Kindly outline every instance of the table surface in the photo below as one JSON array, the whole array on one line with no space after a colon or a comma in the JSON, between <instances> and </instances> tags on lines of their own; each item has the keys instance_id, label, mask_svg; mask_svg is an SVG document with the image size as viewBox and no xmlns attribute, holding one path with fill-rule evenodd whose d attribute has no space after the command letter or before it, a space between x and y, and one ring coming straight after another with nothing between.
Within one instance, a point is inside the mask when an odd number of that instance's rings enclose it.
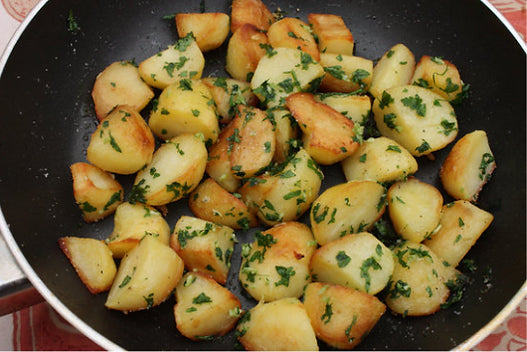
<instances>
[{"instance_id":1,"label":"table surface","mask_svg":"<svg viewBox=\"0 0 527 352\"><path fill-rule=\"evenodd\" d=\"M47 303L43 302L11 314L0 317L0 350L100 350L100 347L81 334L53 310ZM525 296L504 322L472 349L476 351L527 351L526 332L527 310L526 306L527 298ZM27 15L39 0L2 0L0 7L0 53L4 50L13 34ZM526 35L526 0L490 0L491 4L500 12L525 41Z\"/></svg>"}]
</instances>

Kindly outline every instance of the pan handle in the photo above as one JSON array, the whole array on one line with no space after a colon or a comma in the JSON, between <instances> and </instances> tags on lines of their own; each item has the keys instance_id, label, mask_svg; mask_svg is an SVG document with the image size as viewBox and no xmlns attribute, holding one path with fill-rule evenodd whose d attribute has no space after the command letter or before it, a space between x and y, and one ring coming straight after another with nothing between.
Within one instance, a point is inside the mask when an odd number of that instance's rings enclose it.
<instances>
[{"instance_id":1,"label":"pan handle","mask_svg":"<svg viewBox=\"0 0 527 352\"><path fill-rule=\"evenodd\" d=\"M20 269L3 238L0 233L0 316L9 314L43 301L42 297L38 292L31 284L21 269Z\"/></svg>"}]
</instances>

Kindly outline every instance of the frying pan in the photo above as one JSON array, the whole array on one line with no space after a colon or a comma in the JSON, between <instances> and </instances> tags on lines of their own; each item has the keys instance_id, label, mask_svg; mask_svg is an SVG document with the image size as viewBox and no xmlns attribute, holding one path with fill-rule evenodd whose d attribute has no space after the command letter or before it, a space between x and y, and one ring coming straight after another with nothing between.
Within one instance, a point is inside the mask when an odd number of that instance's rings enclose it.
<instances>
[{"instance_id":1,"label":"frying pan","mask_svg":"<svg viewBox=\"0 0 527 352\"><path fill-rule=\"evenodd\" d=\"M0 161L0 204L2 211L1 230L10 248L31 282L66 319L105 349L123 348L136 350L185 349L221 350L235 348L235 338L232 333L217 339L196 343L182 337L176 330L172 309L174 297L152 309L127 315L104 308L105 294L90 295L57 245L60 236L71 235L105 239L114 227L111 217L95 224L84 224L74 202L69 171L69 164L85 160L85 151L96 124L90 93L96 75L113 61L134 59L138 63L177 40L174 22L162 17L178 12L199 12L204 3L207 12L230 12L230 1L102 0L50 0L39 5L2 61L3 71L0 80ZM467 347L476 341L471 337L486 326L511 300L516 301L526 278L525 184L526 90L525 49L484 3L474 0L425 1L421 0L330 0L274 0L265 2L272 11L279 7L289 16L297 16L305 20L308 13L334 13L342 16L356 39L356 55L375 60L396 43L402 42L410 48L418 59L423 55L442 56L457 65L464 81L471 86L469 99L456 108L460 126L459 137L475 129L486 130L499 167L480 195L478 206L495 214L495 220L467 256L476 264L461 301L429 317L401 318L387 313L358 348L366 350L442 350ZM440 187L438 171L451 146L435 154L435 161L420 157L417 178ZM226 44L219 49L206 55L206 75L226 76L223 66ZM227 284L247 308L255 304L238 285L235 269L231 271ZM168 206L167 220L172 227L181 214L191 214L183 200ZM344 181L340 166L325 168L326 186ZM80 28L76 31L69 31L68 20L70 13ZM240 242L252 241L252 232L237 234ZM129 192L132 177L118 177ZM234 260L233 269L239 267L239 259ZM239 245L232 258L239 258ZM453 200L445 194L445 202Z\"/></svg>"}]
</instances>

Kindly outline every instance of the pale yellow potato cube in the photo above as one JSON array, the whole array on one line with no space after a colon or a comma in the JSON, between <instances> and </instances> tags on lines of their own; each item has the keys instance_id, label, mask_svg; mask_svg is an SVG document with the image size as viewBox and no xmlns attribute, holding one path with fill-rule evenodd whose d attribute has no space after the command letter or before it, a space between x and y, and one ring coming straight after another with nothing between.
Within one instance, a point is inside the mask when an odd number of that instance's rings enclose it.
<instances>
[{"instance_id":1,"label":"pale yellow potato cube","mask_svg":"<svg viewBox=\"0 0 527 352\"><path fill-rule=\"evenodd\" d=\"M268 42L267 35L251 24L245 24L235 31L229 40L226 56L226 71L235 79L242 81L250 81L257 67L260 60L266 53L266 48L270 48Z\"/></svg>"},{"instance_id":2,"label":"pale yellow potato cube","mask_svg":"<svg viewBox=\"0 0 527 352\"><path fill-rule=\"evenodd\" d=\"M205 52L213 50L221 46L228 36L230 29L230 16L224 13L176 13L175 19L178 35L181 39L190 33L194 35L197 44L201 51Z\"/></svg>"},{"instance_id":3,"label":"pale yellow potato cube","mask_svg":"<svg viewBox=\"0 0 527 352\"><path fill-rule=\"evenodd\" d=\"M338 54L330 53L320 53L320 64L324 67L325 75L320 87L323 91L348 93L353 92L367 92L372 81L373 65L373 61L362 57Z\"/></svg>"},{"instance_id":4,"label":"pale yellow potato cube","mask_svg":"<svg viewBox=\"0 0 527 352\"><path fill-rule=\"evenodd\" d=\"M270 45L274 48L284 47L296 49L298 48L311 56L316 61L320 61L320 53L315 39L311 33L311 30L308 25L298 18L286 17L274 23L268 28L267 34Z\"/></svg>"},{"instance_id":5,"label":"pale yellow potato cube","mask_svg":"<svg viewBox=\"0 0 527 352\"><path fill-rule=\"evenodd\" d=\"M332 53L352 56L354 49L354 38L341 16L330 14L312 14L308 14L308 21L312 29L318 40L318 48L321 53Z\"/></svg>"},{"instance_id":6,"label":"pale yellow potato cube","mask_svg":"<svg viewBox=\"0 0 527 352\"><path fill-rule=\"evenodd\" d=\"M463 98L463 84L458 70L456 66L447 60L437 57L433 57L425 55L420 60L415 67L415 71L411 80L412 84L415 84L431 90L435 92L449 101L461 101Z\"/></svg>"},{"instance_id":7,"label":"pale yellow potato cube","mask_svg":"<svg viewBox=\"0 0 527 352\"><path fill-rule=\"evenodd\" d=\"M264 3L260 0L232 0L231 23L231 30L233 34L241 27L246 24L250 24L260 31L263 32L267 31L269 27L274 21L274 16Z\"/></svg>"}]
</instances>

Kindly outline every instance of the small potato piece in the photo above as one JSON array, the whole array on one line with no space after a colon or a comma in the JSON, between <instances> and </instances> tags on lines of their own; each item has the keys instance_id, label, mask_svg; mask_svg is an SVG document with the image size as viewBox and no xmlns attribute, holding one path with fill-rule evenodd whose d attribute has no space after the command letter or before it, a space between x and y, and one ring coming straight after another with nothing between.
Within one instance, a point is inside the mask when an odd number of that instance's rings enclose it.
<instances>
[{"instance_id":1,"label":"small potato piece","mask_svg":"<svg viewBox=\"0 0 527 352\"><path fill-rule=\"evenodd\" d=\"M251 87L253 91L263 103L269 107L284 106L286 96L296 92L313 92L317 90L324 75L324 68L308 54L302 51L297 49L281 47L272 50L262 57L254 73L251 83Z\"/></svg>"},{"instance_id":2,"label":"small potato piece","mask_svg":"<svg viewBox=\"0 0 527 352\"><path fill-rule=\"evenodd\" d=\"M114 227L112 233L105 241L113 254L114 258L122 258L124 254L137 245L146 234L150 234L166 245L169 245L170 233L170 228L160 212L145 204L124 202L117 207L114 217Z\"/></svg>"},{"instance_id":3,"label":"small potato piece","mask_svg":"<svg viewBox=\"0 0 527 352\"><path fill-rule=\"evenodd\" d=\"M184 79L165 88L159 97L157 107L154 108L149 119L149 125L155 135L164 140L169 139L184 133L189 133L194 134L201 133L206 141L213 143L217 140L219 132L219 127L216 109L214 106L212 96L207 86L200 81L194 80Z\"/></svg>"},{"instance_id":4,"label":"small potato piece","mask_svg":"<svg viewBox=\"0 0 527 352\"><path fill-rule=\"evenodd\" d=\"M113 175L93 165L82 162L71 164L70 169L73 181L73 193L75 200L81 211L83 219L87 222L95 222L113 213L118 206L122 203L124 191L123 188Z\"/></svg>"},{"instance_id":5,"label":"small potato piece","mask_svg":"<svg viewBox=\"0 0 527 352\"><path fill-rule=\"evenodd\" d=\"M251 213L243 201L223 188L212 178L208 178L199 185L189 196L189 206L194 215L202 219L218 224L227 226L233 229L242 229L247 230L258 225L258 221L255 215Z\"/></svg>"},{"instance_id":6,"label":"small potato piece","mask_svg":"<svg viewBox=\"0 0 527 352\"><path fill-rule=\"evenodd\" d=\"M438 57L433 57L424 55L420 60L415 67L415 71L411 80L412 84L416 84L425 88L430 89L444 98L451 102L461 101L463 97L463 83L460 77L459 71L455 65L448 61Z\"/></svg>"},{"instance_id":7,"label":"small potato piece","mask_svg":"<svg viewBox=\"0 0 527 352\"><path fill-rule=\"evenodd\" d=\"M179 282L176 288L175 294L177 303L174 307L174 313L177 329L184 336L192 340L198 341L204 338L209 338L213 336L223 336L233 328L238 320L241 313L241 304L238 298L226 288L222 286L212 279L198 272L187 272Z\"/></svg>"},{"instance_id":8,"label":"small potato piece","mask_svg":"<svg viewBox=\"0 0 527 352\"><path fill-rule=\"evenodd\" d=\"M291 17L286 17L274 23L269 27L267 34L270 45L274 48L284 47L296 49L298 48L311 56L316 61L320 61L320 53L318 49L318 46L312 34L308 25L299 19Z\"/></svg>"},{"instance_id":9,"label":"small potato piece","mask_svg":"<svg viewBox=\"0 0 527 352\"><path fill-rule=\"evenodd\" d=\"M238 324L237 329L238 340L246 350L253 351L267 350L276 351L318 351L318 346L315 334L309 318L302 302L295 298L284 298L279 300L267 303L261 302L243 315Z\"/></svg>"},{"instance_id":10,"label":"small potato piece","mask_svg":"<svg viewBox=\"0 0 527 352\"><path fill-rule=\"evenodd\" d=\"M97 76L91 93L94 102L96 115L100 122L118 105L127 105L140 112L150 101L154 97L154 93L151 87L146 84L141 78L137 67L127 61L121 61L113 63L107 67Z\"/></svg>"},{"instance_id":11,"label":"small potato piece","mask_svg":"<svg viewBox=\"0 0 527 352\"><path fill-rule=\"evenodd\" d=\"M267 34L261 32L254 26L250 24L245 24L235 31L229 40L226 56L226 71L235 79L242 81L250 81L252 76L255 71L260 60L266 53L265 48L268 44Z\"/></svg>"},{"instance_id":12,"label":"small potato piece","mask_svg":"<svg viewBox=\"0 0 527 352\"><path fill-rule=\"evenodd\" d=\"M233 139L235 131L235 126L231 121L219 134L217 142L213 144L209 149L208 160L206 166L206 171L210 177L214 179L221 186L228 191L232 193L236 191L241 183L240 179L234 176L234 172L231 168L230 153L232 149L232 145L229 139Z\"/></svg>"},{"instance_id":13,"label":"small potato piece","mask_svg":"<svg viewBox=\"0 0 527 352\"><path fill-rule=\"evenodd\" d=\"M205 62L204 57L192 33L190 33L184 37L179 39L175 44L170 46L166 49L146 59L139 64L139 72L142 79L150 86L162 89L183 79L200 79L201 77Z\"/></svg>"},{"instance_id":14,"label":"small potato piece","mask_svg":"<svg viewBox=\"0 0 527 352\"><path fill-rule=\"evenodd\" d=\"M58 242L61 249L67 257L77 273L81 280L91 293L95 294L109 290L111 286L117 271L115 262L112 257L112 253L108 248L104 242L96 239L88 238L72 237L60 237Z\"/></svg>"},{"instance_id":15,"label":"small potato piece","mask_svg":"<svg viewBox=\"0 0 527 352\"><path fill-rule=\"evenodd\" d=\"M400 181L392 185L388 190L387 195L389 215L395 230L402 238L417 243L421 242L432 235L439 225L443 203L443 198L440 191L432 185L423 182L414 177L404 181Z\"/></svg>"},{"instance_id":16,"label":"small potato piece","mask_svg":"<svg viewBox=\"0 0 527 352\"><path fill-rule=\"evenodd\" d=\"M374 295L383 290L390 280L394 267L394 258L391 250L388 248L372 234L365 232L348 235L328 243L317 249L313 255L310 264L310 268L313 280L323 282L341 285Z\"/></svg>"},{"instance_id":17,"label":"small potato piece","mask_svg":"<svg viewBox=\"0 0 527 352\"><path fill-rule=\"evenodd\" d=\"M258 30L264 32L268 30L269 26L274 22L274 16L264 3L260 0L232 0L231 23L231 32L234 33L241 27L248 23L253 26Z\"/></svg>"},{"instance_id":18,"label":"small potato piece","mask_svg":"<svg viewBox=\"0 0 527 352\"><path fill-rule=\"evenodd\" d=\"M316 240L321 246L348 234L366 231L371 228L376 221L382 216L385 210L385 190L383 186L374 181L365 180L367 181L353 181L333 186L325 190L313 203L310 213L311 226Z\"/></svg>"},{"instance_id":19,"label":"small potato piece","mask_svg":"<svg viewBox=\"0 0 527 352\"><path fill-rule=\"evenodd\" d=\"M385 301L388 307L395 313L407 316L420 316L429 315L439 310L442 303L445 303L449 295L449 289L445 284L449 281L453 282L456 279L457 273L453 267L445 265L443 260L425 245L406 241L395 248L393 252L396 259L393 274L387 288L387 295Z\"/></svg>"},{"instance_id":20,"label":"small potato piece","mask_svg":"<svg viewBox=\"0 0 527 352\"><path fill-rule=\"evenodd\" d=\"M372 82L369 91L373 96L375 98L382 99L382 92L392 87L406 85L410 84L415 68L415 58L412 52L403 44L396 44L382 56L373 69L373 73Z\"/></svg>"},{"instance_id":21,"label":"small potato piece","mask_svg":"<svg viewBox=\"0 0 527 352\"><path fill-rule=\"evenodd\" d=\"M287 106L303 132L303 145L308 154L317 162L324 165L329 165L340 161L347 157L355 152L359 145L355 140L354 123L343 115L327 105L316 101L313 94L309 93L295 93L288 96L286 100Z\"/></svg>"},{"instance_id":22,"label":"small potato piece","mask_svg":"<svg viewBox=\"0 0 527 352\"><path fill-rule=\"evenodd\" d=\"M107 298L105 306L110 309L123 311L124 313L146 309L159 305L168 298L182 276L184 267L183 261L176 252L150 235L146 235L130 252L126 253L121 262L116 276Z\"/></svg>"},{"instance_id":23,"label":"small potato piece","mask_svg":"<svg viewBox=\"0 0 527 352\"><path fill-rule=\"evenodd\" d=\"M308 21L314 33L318 39L318 48L321 53L332 53L352 56L354 48L354 39L352 34L341 17L336 15L328 14L308 14Z\"/></svg>"},{"instance_id":24,"label":"small potato piece","mask_svg":"<svg viewBox=\"0 0 527 352\"><path fill-rule=\"evenodd\" d=\"M87 160L91 163L106 171L121 174L131 174L136 172L151 160L155 147L155 141L151 131L140 114L129 106L118 106L100 123L95 131L92 135L87 150Z\"/></svg>"},{"instance_id":25,"label":"small potato piece","mask_svg":"<svg viewBox=\"0 0 527 352\"><path fill-rule=\"evenodd\" d=\"M234 127L233 134L228 138L231 150L230 157L231 168L235 177L242 178L251 177L271 163L274 155L276 145L276 141L272 123L264 112L258 108L240 105L237 113L233 121Z\"/></svg>"},{"instance_id":26,"label":"small potato piece","mask_svg":"<svg viewBox=\"0 0 527 352\"><path fill-rule=\"evenodd\" d=\"M373 61L362 57L327 53L320 53L320 64L323 66L326 73L320 87L322 91L339 92L348 93L358 91L367 91L372 81Z\"/></svg>"},{"instance_id":27,"label":"small potato piece","mask_svg":"<svg viewBox=\"0 0 527 352\"><path fill-rule=\"evenodd\" d=\"M177 31L180 39L192 32L201 51L205 52L213 50L221 46L229 34L230 26L230 16L224 13L177 13L175 16Z\"/></svg>"},{"instance_id":28,"label":"small potato piece","mask_svg":"<svg viewBox=\"0 0 527 352\"><path fill-rule=\"evenodd\" d=\"M252 93L249 82L237 80L230 78L218 78L208 77L201 80L208 87L215 102L221 123L229 123L232 119L237 111L238 104L254 106L258 103L258 98Z\"/></svg>"},{"instance_id":29,"label":"small potato piece","mask_svg":"<svg viewBox=\"0 0 527 352\"><path fill-rule=\"evenodd\" d=\"M493 215L465 200L460 200L447 204L442 208L439 230L423 243L445 260L453 267L456 267L483 233L490 225L493 220Z\"/></svg>"},{"instance_id":30,"label":"small potato piece","mask_svg":"<svg viewBox=\"0 0 527 352\"><path fill-rule=\"evenodd\" d=\"M376 297L348 287L317 282L307 284L304 297L304 305L318 338L335 348L347 350L353 348L359 344L375 326L386 310L386 306Z\"/></svg>"},{"instance_id":31,"label":"small potato piece","mask_svg":"<svg viewBox=\"0 0 527 352\"><path fill-rule=\"evenodd\" d=\"M298 222L283 222L263 232L257 232L253 243L243 245L242 252L242 262L238 276L242 285L255 300L262 301L272 301L287 297L301 297L305 286L311 281L309 273L309 262L316 247L316 243L308 226Z\"/></svg>"},{"instance_id":32,"label":"small potato piece","mask_svg":"<svg viewBox=\"0 0 527 352\"><path fill-rule=\"evenodd\" d=\"M450 195L456 199L461 199L476 202L479 194L483 187L490 179L492 174L496 167L496 163L488 142L486 132L481 130L477 130L467 134L458 140L455 144L445 160L441 168L440 173L442 184L445 189Z\"/></svg>"},{"instance_id":33,"label":"small potato piece","mask_svg":"<svg viewBox=\"0 0 527 352\"><path fill-rule=\"evenodd\" d=\"M362 143L352 155L342 161L342 167L347 180L374 180L382 183L406 178L417 171L418 165L416 160L403 146L391 139L382 136L377 138L370 138Z\"/></svg>"},{"instance_id":34,"label":"small potato piece","mask_svg":"<svg viewBox=\"0 0 527 352\"><path fill-rule=\"evenodd\" d=\"M170 245L181 257L185 263L185 267L190 271L199 271L211 277L215 280L222 284L226 283L228 272L231 264L231 260L235 239L234 231L230 228L197 218L188 216L182 216L176 224L172 235Z\"/></svg>"},{"instance_id":35,"label":"small potato piece","mask_svg":"<svg viewBox=\"0 0 527 352\"><path fill-rule=\"evenodd\" d=\"M352 121L355 126L355 132L358 138L359 136L357 126L365 125L368 120L371 109L371 102L369 96L364 95L341 94L327 93L325 94L315 94L315 100L325 104L337 111Z\"/></svg>"},{"instance_id":36,"label":"small potato piece","mask_svg":"<svg viewBox=\"0 0 527 352\"><path fill-rule=\"evenodd\" d=\"M164 143L155 153L151 162L138 172L136 176L130 197L130 201L136 201L155 206L162 205L177 201L191 193L198 185L204 175L207 159L207 151L205 145L198 137L188 134L182 134Z\"/></svg>"},{"instance_id":37,"label":"small potato piece","mask_svg":"<svg viewBox=\"0 0 527 352\"><path fill-rule=\"evenodd\" d=\"M430 90L418 86L408 85L404 86L393 87L383 92L381 99L376 98L373 104L374 119L381 134L396 141L408 150L412 155L417 156L427 155L446 146L456 138L458 130L457 119L453 107L440 96Z\"/></svg>"},{"instance_id":38,"label":"small potato piece","mask_svg":"<svg viewBox=\"0 0 527 352\"><path fill-rule=\"evenodd\" d=\"M266 114L271 117L274 122L274 126L276 143L275 154L274 152L273 160L280 163L286 161L287 157L293 152L293 146L297 146L298 141L296 140L299 133L298 125L291 114L287 109L271 109L265 112Z\"/></svg>"}]
</instances>

